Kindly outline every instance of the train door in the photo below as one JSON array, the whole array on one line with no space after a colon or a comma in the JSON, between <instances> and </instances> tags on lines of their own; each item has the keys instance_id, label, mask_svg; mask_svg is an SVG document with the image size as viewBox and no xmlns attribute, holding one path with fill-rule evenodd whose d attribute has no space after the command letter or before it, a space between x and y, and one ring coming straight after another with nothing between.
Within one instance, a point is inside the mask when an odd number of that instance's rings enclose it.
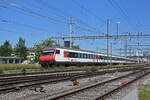
<instances>
[{"instance_id":1,"label":"train door","mask_svg":"<svg viewBox=\"0 0 150 100\"><path fill-rule=\"evenodd\" d=\"M61 56L61 52L62 54L61 50L57 49L55 51L55 60L57 61L61 61L62 57Z\"/></svg>"}]
</instances>

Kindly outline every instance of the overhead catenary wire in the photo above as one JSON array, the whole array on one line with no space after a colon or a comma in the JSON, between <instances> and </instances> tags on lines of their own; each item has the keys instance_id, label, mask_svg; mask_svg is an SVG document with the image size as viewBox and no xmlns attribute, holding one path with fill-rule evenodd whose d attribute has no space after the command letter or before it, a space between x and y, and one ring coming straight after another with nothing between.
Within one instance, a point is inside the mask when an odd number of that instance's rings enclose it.
<instances>
[{"instance_id":1,"label":"overhead catenary wire","mask_svg":"<svg viewBox=\"0 0 150 100\"><path fill-rule=\"evenodd\" d=\"M10 2L12 3L7 3L7 5L22 11L31 15L33 15L37 17L41 18L45 20L47 20L51 22L55 22L67 25L69 24L65 22L51 17L44 15L43 15L32 10L31 9L24 6L22 6L16 3ZM5 5L3 4L4 7L2 8L7 8L6 3Z\"/></svg>"},{"instance_id":2,"label":"overhead catenary wire","mask_svg":"<svg viewBox=\"0 0 150 100\"><path fill-rule=\"evenodd\" d=\"M57 12L51 12L53 11L49 9L47 9L45 10L53 14L58 17L62 18L67 21L69 21L69 17L65 16L61 14L55 13ZM44 10L44 8L43 7L35 6L32 2L32 4L28 2L27 2L24 0L20 1L24 3L23 4L29 5L39 10ZM47 6L47 3L44 3L44 6ZM38 2L38 0L34 1L37 2ZM41 4L40 2L39 4ZM54 8L53 10L54 11Z\"/></svg>"},{"instance_id":3,"label":"overhead catenary wire","mask_svg":"<svg viewBox=\"0 0 150 100\"><path fill-rule=\"evenodd\" d=\"M129 20L129 17L126 11L121 7L120 6L115 0L107 0L111 5L113 8L117 10L120 14L126 21L130 26L131 24Z\"/></svg>"},{"instance_id":4,"label":"overhead catenary wire","mask_svg":"<svg viewBox=\"0 0 150 100\"><path fill-rule=\"evenodd\" d=\"M104 32L99 32L90 30L83 27L78 26L77 24L73 24L74 26L74 27L87 32L100 33L104 34L102 33Z\"/></svg>"},{"instance_id":5,"label":"overhead catenary wire","mask_svg":"<svg viewBox=\"0 0 150 100\"><path fill-rule=\"evenodd\" d=\"M48 4L43 1L39 0L34 1L45 7L50 8L46 10L50 11L50 9L51 9L60 13L62 14L54 13L56 16L62 17L66 20L69 20L70 16L68 17L67 18L68 14L67 14L63 11L55 7L53 7L53 6ZM34 5L34 7L35 7L35 6ZM66 17L66 15L67 15L67 16Z\"/></svg>"},{"instance_id":6,"label":"overhead catenary wire","mask_svg":"<svg viewBox=\"0 0 150 100\"><path fill-rule=\"evenodd\" d=\"M11 29L6 29L2 28L2 30L0 27L0 31L2 31L12 33L23 33L19 31L9 30Z\"/></svg>"},{"instance_id":7,"label":"overhead catenary wire","mask_svg":"<svg viewBox=\"0 0 150 100\"><path fill-rule=\"evenodd\" d=\"M67 20L69 19L67 18L71 16L72 15L68 16L69 15L67 14L63 11L57 8L52 6L47 3L45 3L45 2L40 0L36 0L36 3L37 1L40 5L45 6L48 8L50 8L46 10L52 9L56 11L61 13L63 15L59 16L62 17ZM101 31L96 28L93 27L89 25L81 20L77 18L73 17L74 19L74 21L78 22L75 24L79 23L91 29L100 33ZM66 17L67 15L68 17Z\"/></svg>"},{"instance_id":8,"label":"overhead catenary wire","mask_svg":"<svg viewBox=\"0 0 150 100\"><path fill-rule=\"evenodd\" d=\"M77 6L85 11L91 16L93 16L93 17L103 23L102 24L100 27L103 27L105 23L105 21L101 18L95 14L95 13L88 9L76 0L72 0L73 3L77 5ZM98 29L100 28L98 28L93 29L96 30L100 32L103 32Z\"/></svg>"},{"instance_id":9,"label":"overhead catenary wire","mask_svg":"<svg viewBox=\"0 0 150 100\"><path fill-rule=\"evenodd\" d=\"M42 31L47 32L50 31L45 29L44 29L30 25L26 24L20 23L13 21L2 19L0 19L0 22L14 24L20 26L21 26L33 29L40 31L44 32Z\"/></svg>"},{"instance_id":10,"label":"overhead catenary wire","mask_svg":"<svg viewBox=\"0 0 150 100\"><path fill-rule=\"evenodd\" d=\"M10 23L23 26L25 27L37 29L41 31L42 30L43 31L47 31L44 29L38 28L33 26L20 23L12 21L8 21L2 20L4 22ZM87 29L77 25L78 24L74 24L75 26L75 28L79 28L84 31L88 32L101 33L99 32L93 31L89 29ZM8 8L6 6L3 7Z\"/></svg>"},{"instance_id":11,"label":"overhead catenary wire","mask_svg":"<svg viewBox=\"0 0 150 100\"><path fill-rule=\"evenodd\" d=\"M43 18L49 20L51 20L65 24L69 24L61 21L59 21L55 19L51 19L51 18L47 16L41 15L40 14L35 12L28 8L20 6L19 4L15 3L10 3L6 5L10 5L10 6L18 9L19 10L24 11L22 12L27 13L31 15L33 16L31 17L36 16L37 16L43 19ZM9 7L5 5L1 5L1 7L6 8L7 8ZM95 31L95 29L92 30ZM82 23L83 25L83 22ZM87 26L87 25L86 24L86 26ZM90 30L90 29L89 28L89 30ZM98 33L98 32L97 31L97 33ZM99 33L100 33L100 32L99 31Z\"/></svg>"},{"instance_id":12,"label":"overhead catenary wire","mask_svg":"<svg viewBox=\"0 0 150 100\"><path fill-rule=\"evenodd\" d=\"M73 19L73 20L77 22L76 24L80 24L86 26L88 28L90 28L90 30L94 30L95 31L96 29L97 32L101 32L99 29L95 28L94 27L90 25L75 17L69 14L68 14L65 12L57 8L52 6L52 5L49 4L44 2L45 1L37 0L35 1L37 2L41 5L50 9L52 9L62 14L65 19L66 17L64 16L68 16L70 19L70 15ZM75 23L75 22L74 21L74 23Z\"/></svg>"},{"instance_id":13,"label":"overhead catenary wire","mask_svg":"<svg viewBox=\"0 0 150 100\"><path fill-rule=\"evenodd\" d=\"M74 20L81 24L97 32L98 33L102 33L102 31L89 25L82 21L77 19Z\"/></svg>"},{"instance_id":14,"label":"overhead catenary wire","mask_svg":"<svg viewBox=\"0 0 150 100\"><path fill-rule=\"evenodd\" d=\"M80 8L84 10L88 13L93 16L97 19L104 23L106 22L98 16L90 10L85 7L82 5L76 0L72 0L72 2L79 6Z\"/></svg>"}]
</instances>

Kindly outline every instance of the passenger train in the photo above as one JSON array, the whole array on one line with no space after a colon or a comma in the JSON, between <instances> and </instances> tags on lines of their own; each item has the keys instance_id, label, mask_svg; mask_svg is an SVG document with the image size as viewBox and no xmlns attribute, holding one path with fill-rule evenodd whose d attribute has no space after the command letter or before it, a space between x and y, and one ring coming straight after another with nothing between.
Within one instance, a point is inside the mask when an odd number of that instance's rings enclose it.
<instances>
[{"instance_id":1,"label":"passenger train","mask_svg":"<svg viewBox=\"0 0 150 100\"><path fill-rule=\"evenodd\" d=\"M129 58L122 57L118 56L112 56L110 57L109 55L109 59L107 59L107 55L102 53L95 52L83 50L79 50L67 48L55 47L57 48L48 48L42 49L42 52L40 56L40 60L39 64L40 63L42 67L52 67L58 65L56 66L62 65L66 66L75 65L79 66L86 65L103 65L111 62L113 64L132 64L137 62L137 60Z\"/></svg>"}]
</instances>

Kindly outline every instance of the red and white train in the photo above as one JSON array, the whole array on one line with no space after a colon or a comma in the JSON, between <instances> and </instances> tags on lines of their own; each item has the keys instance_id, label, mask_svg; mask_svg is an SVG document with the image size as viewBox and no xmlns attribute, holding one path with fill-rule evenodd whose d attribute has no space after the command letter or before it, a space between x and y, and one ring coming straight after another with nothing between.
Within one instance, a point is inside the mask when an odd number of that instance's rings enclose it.
<instances>
[{"instance_id":1,"label":"red and white train","mask_svg":"<svg viewBox=\"0 0 150 100\"><path fill-rule=\"evenodd\" d=\"M81 50L72 49L68 48L61 48L55 47L57 48L48 48L42 49L42 54L40 56L40 61L39 63L44 67L51 67L57 65L57 66L62 65L66 66L75 65L79 66L84 65L102 65L107 64L107 55L105 54L89 51ZM108 62L114 64L132 64L137 62L137 60L123 57L115 56L111 56L113 57L109 57Z\"/></svg>"}]
</instances>

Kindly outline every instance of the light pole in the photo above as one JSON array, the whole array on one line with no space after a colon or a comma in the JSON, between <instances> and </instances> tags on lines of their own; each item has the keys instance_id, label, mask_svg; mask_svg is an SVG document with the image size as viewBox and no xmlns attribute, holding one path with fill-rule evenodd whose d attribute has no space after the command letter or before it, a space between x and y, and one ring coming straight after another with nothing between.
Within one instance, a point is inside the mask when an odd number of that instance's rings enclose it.
<instances>
[{"instance_id":1,"label":"light pole","mask_svg":"<svg viewBox=\"0 0 150 100\"><path fill-rule=\"evenodd\" d=\"M118 27L120 23L121 22L116 22L116 32L118 38Z\"/></svg>"},{"instance_id":2,"label":"light pole","mask_svg":"<svg viewBox=\"0 0 150 100\"><path fill-rule=\"evenodd\" d=\"M119 27L120 22L116 22L116 34L118 39L118 35L119 31L117 30L119 30L118 25ZM122 45L121 38L120 39L120 57L121 55L121 49Z\"/></svg>"}]
</instances>

